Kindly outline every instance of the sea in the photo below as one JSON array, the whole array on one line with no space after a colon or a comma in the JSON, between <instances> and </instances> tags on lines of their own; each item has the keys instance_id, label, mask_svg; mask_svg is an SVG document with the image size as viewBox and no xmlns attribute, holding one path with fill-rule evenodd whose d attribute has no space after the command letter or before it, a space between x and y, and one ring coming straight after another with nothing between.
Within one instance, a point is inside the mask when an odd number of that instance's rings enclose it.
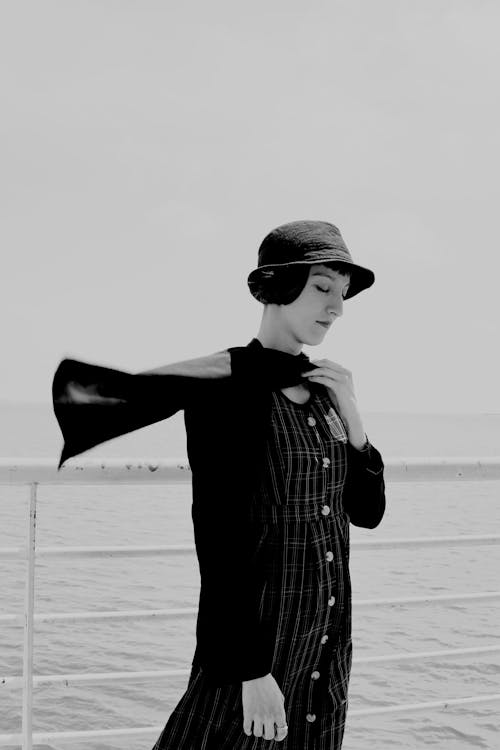
<instances>
[{"instance_id":1,"label":"sea","mask_svg":"<svg viewBox=\"0 0 500 750\"><path fill-rule=\"evenodd\" d=\"M500 745L500 701L355 717L354 710L500 694L500 654L361 664L356 659L371 656L500 645L500 600L439 604L356 607L357 600L499 591L500 544L363 550L352 548L350 565L353 591L353 664L349 688L349 705L343 750L499 749ZM185 670L183 677L75 685L39 685L33 693L33 728L35 732L147 727L155 728L138 736L83 741L61 740L36 746L45 750L65 750L73 747L94 750L151 750L168 717L186 689L195 643L195 617L180 619L83 620L36 623L34 643L34 671L36 675L178 669ZM191 514L191 487L189 483L169 486L40 486L38 491L37 546L77 546L194 544ZM85 559L39 558L36 563L35 612L54 612L197 608L199 588L198 563L195 555L126 557ZM458 480L446 482L386 482L387 511L379 527L371 530L351 526L351 540L500 533L500 482L496 480ZM362 413L365 432L385 460L401 457L500 457L500 414ZM4 458L59 458L63 441L50 404L0 404L0 455ZM101 445L84 455L129 458L187 457L182 414ZM0 486L0 547L25 545L28 518L28 487ZM24 562L0 559L0 612L22 614L24 599ZM22 626L3 625L0 643L0 677L23 674ZM0 733L21 732L21 689L0 689Z\"/></svg>"}]
</instances>

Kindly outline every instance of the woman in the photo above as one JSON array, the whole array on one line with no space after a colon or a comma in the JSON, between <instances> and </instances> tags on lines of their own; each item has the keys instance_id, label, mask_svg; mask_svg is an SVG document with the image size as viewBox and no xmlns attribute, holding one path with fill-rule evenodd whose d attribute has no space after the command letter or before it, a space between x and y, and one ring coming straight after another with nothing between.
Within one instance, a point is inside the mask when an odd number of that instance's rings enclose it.
<instances>
[{"instance_id":1,"label":"woman","mask_svg":"<svg viewBox=\"0 0 500 750\"><path fill-rule=\"evenodd\" d=\"M259 331L247 346L232 347L206 356L135 375L69 359L61 361L53 379L53 408L65 439L58 469L66 459L110 439L184 411L193 496L192 515L201 582L194 658L187 688L152 750L256 750L282 742L284 750L340 750L343 739L352 654L349 561L349 523L375 529L386 511L382 458L365 434L357 406L351 372L331 359L309 360L301 347L320 345L346 300L375 283L373 271L354 264L337 227L322 221L296 221L270 231L259 248L258 267L247 277L251 294L265 306Z\"/></svg>"},{"instance_id":2,"label":"woman","mask_svg":"<svg viewBox=\"0 0 500 750\"><path fill-rule=\"evenodd\" d=\"M188 686L152 750L247 750L275 746L273 739L290 750L340 750L342 742L347 708L347 692L351 663L351 593L349 573L349 521L372 529L379 524L385 509L383 463L379 452L368 442L357 407L350 370L326 358L308 363L300 348L322 344L329 326L343 313L344 301L374 283L374 273L354 264L337 228L325 222L298 221L277 227L265 238L259 250L259 265L248 277L250 292L265 305L259 332L248 346L257 352L263 348L286 353L303 364L303 382L273 391L259 484L255 485L252 522L255 530L255 570L261 572L258 623L273 647L269 662L262 664L260 677L224 684L213 685L195 659ZM193 423L188 414L186 421L188 441ZM233 564L238 565L237 550Z\"/></svg>"}]
</instances>

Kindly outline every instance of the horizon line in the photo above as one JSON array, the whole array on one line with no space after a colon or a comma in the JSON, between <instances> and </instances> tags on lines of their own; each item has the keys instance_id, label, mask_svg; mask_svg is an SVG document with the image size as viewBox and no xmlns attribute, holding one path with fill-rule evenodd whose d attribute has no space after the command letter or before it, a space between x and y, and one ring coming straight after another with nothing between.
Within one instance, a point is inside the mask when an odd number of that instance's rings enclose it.
<instances>
[{"instance_id":1,"label":"horizon line","mask_svg":"<svg viewBox=\"0 0 500 750\"><path fill-rule=\"evenodd\" d=\"M360 410L362 414L369 415L398 415L427 416L500 416L500 411L420 411L392 410ZM20 401L0 399L0 407L5 406L45 406L52 409L52 401Z\"/></svg>"}]
</instances>

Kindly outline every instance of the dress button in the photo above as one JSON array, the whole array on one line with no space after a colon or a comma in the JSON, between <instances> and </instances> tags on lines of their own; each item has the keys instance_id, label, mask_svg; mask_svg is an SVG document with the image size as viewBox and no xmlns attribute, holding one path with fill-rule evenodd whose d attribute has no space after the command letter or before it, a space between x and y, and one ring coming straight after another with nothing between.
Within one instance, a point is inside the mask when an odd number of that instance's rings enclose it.
<instances>
[{"instance_id":1,"label":"dress button","mask_svg":"<svg viewBox=\"0 0 500 750\"><path fill-rule=\"evenodd\" d=\"M330 508L328 505L324 505L321 510L321 513L324 515L328 515L330 512Z\"/></svg>"},{"instance_id":2,"label":"dress button","mask_svg":"<svg viewBox=\"0 0 500 750\"><path fill-rule=\"evenodd\" d=\"M328 640L328 635L324 635L321 639L321 644L325 644Z\"/></svg>"},{"instance_id":3,"label":"dress button","mask_svg":"<svg viewBox=\"0 0 500 750\"><path fill-rule=\"evenodd\" d=\"M330 464L331 462L329 458L327 457L323 457L323 464L324 468L327 468Z\"/></svg>"},{"instance_id":4,"label":"dress button","mask_svg":"<svg viewBox=\"0 0 500 750\"><path fill-rule=\"evenodd\" d=\"M311 675L311 679L316 680L320 677L320 672L318 671L313 671Z\"/></svg>"},{"instance_id":5,"label":"dress button","mask_svg":"<svg viewBox=\"0 0 500 750\"><path fill-rule=\"evenodd\" d=\"M307 721L309 722L313 722L316 720L316 716L317 715L308 713L306 716Z\"/></svg>"},{"instance_id":6,"label":"dress button","mask_svg":"<svg viewBox=\"0 0 500 750\"><path fill-rule=\"evenodd\" d=\"M335 602L335 597L333 596L329 598L328 603L329 606L333 606Z\"/></svg>"},{"instance_id":7,"label":"dress button","mask_svg":"<svg viewBox=\"0 0 500 750\"><path fill-rule=\"evenodd\" d=\"M307 420L307 421L310 426L314 426L316 425L316 421L314 417L310 416L309 416Z\"/></svg>"},{"instance_id":8,"label":"dress button","mask_svg":"<svg viewBox=\"0 0 500 750\"><path fill-rule=\"evenodd\" d=\"M333 559L333 552L331 551L327 551L326 556L326 560L328 561L332 561Z\"/></svg>"}]
</instances>

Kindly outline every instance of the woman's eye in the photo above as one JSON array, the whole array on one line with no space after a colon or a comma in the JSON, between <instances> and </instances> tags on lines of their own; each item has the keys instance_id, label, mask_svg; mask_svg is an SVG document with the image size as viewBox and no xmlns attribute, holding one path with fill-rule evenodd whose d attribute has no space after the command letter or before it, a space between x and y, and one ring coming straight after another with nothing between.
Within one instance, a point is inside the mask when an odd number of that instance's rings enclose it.
<instances>
[{"instance_id":1,"label":"woman's eye","mask_svg":"<svg viewBox=\"0 0 500 750\"><path fill-rule=\"evenodd\" d=\"M329 288L323 288L317 285L314 285L318 290L324 293L329 293ZM346 290L345 294L342 295L342 299L344 299L345 300L347 292Z\"/></svg>"}]
</instances>

